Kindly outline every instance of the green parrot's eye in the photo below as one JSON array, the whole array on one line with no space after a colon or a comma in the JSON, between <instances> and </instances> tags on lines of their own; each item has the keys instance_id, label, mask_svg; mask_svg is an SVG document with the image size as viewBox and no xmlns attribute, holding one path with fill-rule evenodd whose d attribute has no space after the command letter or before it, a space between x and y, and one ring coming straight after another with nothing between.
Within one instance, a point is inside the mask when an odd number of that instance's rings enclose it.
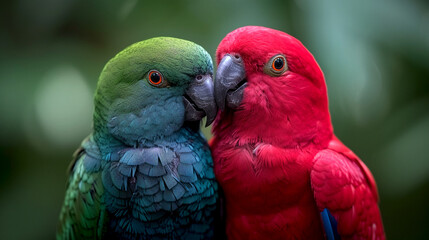
<instances>
[{"instance_id":1,"label":"green parrot's eye","mask_svg":"<svg viewBox=\"0 0 429 240\"><path fill-rule=\"evenodd\" d=\"M158 87L164 87L166 85L164 79L162 75L159 71L155 70L150 70L148 74L148 80L151 85Z\"/></svg>"},{"instance_id":2,"label":"green parrot's eye","mask_svg":"<svg viewBox=\"0 0 429 240\"><path fill-rule=\"evenodd\" d=\"M287 64L286 59L284 56L279 54L271 58L267 63L264 68L264 72L268 75L278 77L276 76L281 76L288 68Z\"/></svg>"}]
</instances>

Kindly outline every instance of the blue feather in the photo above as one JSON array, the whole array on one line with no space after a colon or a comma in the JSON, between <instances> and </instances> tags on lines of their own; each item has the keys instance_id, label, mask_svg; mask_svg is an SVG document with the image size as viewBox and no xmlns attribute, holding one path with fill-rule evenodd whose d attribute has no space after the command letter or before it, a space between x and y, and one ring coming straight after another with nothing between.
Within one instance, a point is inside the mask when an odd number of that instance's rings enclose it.
<instances>
[{"instance_id":1,"label":"blue feather","mask_svg":"<svg viewBox=\"0 0 429 240\"><path fill-rule=\"evenodd\" d=\"M183 163L178 166L178 172L180 176L184 176L191 177L194 175L193 168L193 166L189 164L188 164Z\"/></svg>"},{"instance_id":2,"label":"blue feather","mask_svg":"<svg viewBox=\"0 0 429 240\"><path fill-rule=\"evenodd\" d=\"M196 162L196 159L192 153L181 153L180 156L180 162L183 163L188 164L192 164Z\"/></svg>"},{"instance_id":3,"label":"blue feather","mask_svg":"<svg viewBox=\"0 0 429 240\"><path fill-rule=\"evenodd\" d=\"M170 189L174 187L177 183L177 181L171 176L173 175L168 174L166 175L165 176L164 174L163 179L168 189Z\"/></svg>"},{"instance_id":4,"label":"blue feather","mask_svg":"<svg viewBox=\"0 0 429 240\"><path fill-rule=\"evenodd\" d=\"M339 240L341 239L338 233L337 228L337 222L334 217L330 214L329 210L325 208L321 213L322 222L324 227L326 236L328 240Z\"/></svg>"}]
</instances>

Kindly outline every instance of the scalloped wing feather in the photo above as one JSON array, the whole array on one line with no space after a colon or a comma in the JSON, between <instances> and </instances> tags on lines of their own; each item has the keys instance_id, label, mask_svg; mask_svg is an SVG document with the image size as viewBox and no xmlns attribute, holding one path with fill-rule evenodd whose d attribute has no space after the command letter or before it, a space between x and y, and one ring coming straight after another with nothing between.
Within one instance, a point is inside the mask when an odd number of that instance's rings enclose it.
<instances>
[{"instance_id":1,"label":"scalloped wing feather","mask_svg":"<svg viewBox=\"0 0 429 240\"><path fill-rule=\"evenodd\" d=\"M379 209L377 204L378 198L377 191L374 180L368 169L360 159L355 155L337 139L335 138L328 148L319 152L314 158L314 164L310 174L311 178L311 184L316 202L320 211L326 208L329 210L338 222L338 231L342 239L385 239L382 221Z\"/></svg>"},{"instance_id":2,"label":"scalloped wing feather","mask_svg":"<svg viewBox=\"0 0 429 240\"><path fill-rule=\"evenodd\" d=\"M57 239L101 239L105 231L105 226L106 216L103 197L104 189L102 184L100 172L95 171L87 172L88 166L94 167L93 162L95 161L81 149L76 153L78 153L71 165L72 167L64 201L60 216L60 225L58 226Z\"/></svg>"}]
</instances>

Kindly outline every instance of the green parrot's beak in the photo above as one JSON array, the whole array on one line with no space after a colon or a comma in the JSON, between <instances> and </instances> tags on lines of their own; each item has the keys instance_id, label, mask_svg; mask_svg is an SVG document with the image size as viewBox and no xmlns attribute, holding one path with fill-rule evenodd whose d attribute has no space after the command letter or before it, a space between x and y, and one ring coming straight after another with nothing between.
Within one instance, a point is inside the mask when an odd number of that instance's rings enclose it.
<instances>
[{"instance_id":1,"label":"green parrot's beak","mask_svg":"<svg viewBox=\"0 0 429 240\"><path fill-rule=\"evenodd\" d=\"M216 116L217 112L217 108L214 97L214 92L213 79L211 74L204 75L199 75L192 81L185 94L183 99L184 99L186 113L185 118L186 121L197 121L201 120L204 116L208 116L207 117L206 127L210 125L214 120Z\"/></svg>"},{"instance_id":2,"label":"green parrot's beak","mask_svg":"<svg viewBox=\"0 0 429 240\"><path fill-rule=\"evenodd\" d=\"M227 105L230 108L235 109L239 106L242 100L244 90L247 85L246 74L243 62L241 58L238 54L231 56L230 54L226 54L222 59L219 64L217 70L215 82L214 84L215 88L215 96L216 102L218 106L223 111Z\"/></svg>"}]
</instances>

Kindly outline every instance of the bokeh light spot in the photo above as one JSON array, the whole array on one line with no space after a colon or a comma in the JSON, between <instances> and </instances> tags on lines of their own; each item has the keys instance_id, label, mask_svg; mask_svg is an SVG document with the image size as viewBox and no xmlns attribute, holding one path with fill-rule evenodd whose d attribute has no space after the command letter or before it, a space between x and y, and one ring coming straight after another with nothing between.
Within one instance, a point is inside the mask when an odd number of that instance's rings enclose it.
<instances>
[{"instance_id":1,"label":"bokeh light spot","mask_svg":"<svg viewBox=\"0 0 429 240\"><path fill-rule=\"evenodd\" d=\"M82 75L78 70L71 66L62 66L49 71L46 75L36 94L35 99L36 117L45 136L54 144L65 147L76 143L89 133L91 125L91 118L93 106L92 99L92 94Z\"/></svg>"}]
</instances>

